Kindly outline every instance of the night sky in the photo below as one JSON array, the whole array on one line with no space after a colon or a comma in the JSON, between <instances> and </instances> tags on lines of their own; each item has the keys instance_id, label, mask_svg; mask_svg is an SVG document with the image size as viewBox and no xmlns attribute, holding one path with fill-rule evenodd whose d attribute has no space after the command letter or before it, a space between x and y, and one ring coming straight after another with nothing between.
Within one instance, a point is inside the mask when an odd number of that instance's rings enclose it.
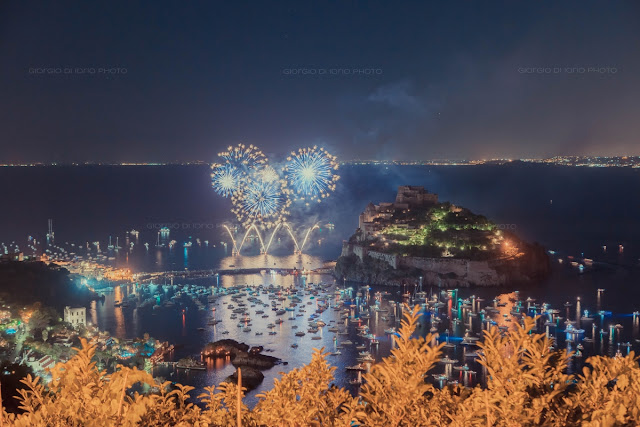
<instances>
[{"instance_id":1,"label":"night sky","mask_svg":"<svg viewBox=\"0 0 640 427\"><path fill-rule=\"evenodd\" d=\"M137 162L212 161L225 146L239 142L255 144L276 158L299 146L322 145L342 159L395 159L399 160L544 157L556 155L607 155L640 154L638 137L640 110L640 2L540 1L513 2L337 1L109 2L33 2L0 1L0 162Z\"/></svg>"}]
</instances>

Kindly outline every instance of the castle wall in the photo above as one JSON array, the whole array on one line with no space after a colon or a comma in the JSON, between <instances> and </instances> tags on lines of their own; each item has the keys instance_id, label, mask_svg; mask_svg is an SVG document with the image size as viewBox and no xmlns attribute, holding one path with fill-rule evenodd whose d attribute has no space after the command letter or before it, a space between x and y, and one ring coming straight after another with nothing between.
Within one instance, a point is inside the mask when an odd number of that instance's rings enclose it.
<instances>
[{"instance_id":1,"label":"castle wall","mask_svg":"<svg viewBox=\"0 0 640 427\"><path fill-rule=\"evenodd\" d=\"M424 272L423 283L445 287L467 286L471 285L486 286L502 285L506 283L506 276L499 274L495 268L499 263L492 261L477 261L449 258L438 258L406 257L369 250L365 247L344 242L343 246L342 255L346 256L354 254L361 260L366 256L385 261L392 269L403 268L415 268Z\"/></svg>"},{"instance_id":2,"label":"castle wall","mask_svg":"<svg viewBox=\"0 0 640 427\"><path fill-rule=\"evenodd\" d=\"M374 251L367 251L367 255L375 259L381 260L385 262L393 268L396 269L398 268L399 262L400 257L398 255L390 254Z\"/></svg>"},{"instance_id":3,"label":"castle wall","mask_svg":"<svg viewBox=\"0 0 640 427\"><path fill-rule=\"evenodd\" d=\"M506 281L506 277L501 276L492 266L489 261L476 261L460 259L445 258L400 257L400 266L410 268L416 268L425 272L425 277L426 283L440 285L442 280L442 276L449 276L454 275L457 277L451 277L452 280L461 280L462 282L482 286L502 284Z\"/></svg>"}]
</instances>

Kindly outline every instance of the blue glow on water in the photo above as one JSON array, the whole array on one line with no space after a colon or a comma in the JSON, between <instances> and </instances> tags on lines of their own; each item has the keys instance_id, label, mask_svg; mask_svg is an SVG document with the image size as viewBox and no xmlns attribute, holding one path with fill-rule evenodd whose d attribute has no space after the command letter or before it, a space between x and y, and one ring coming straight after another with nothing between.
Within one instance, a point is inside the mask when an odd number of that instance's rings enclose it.
<instances>
[{"instance_id":1,"label":"blue glow on water","mask_svg":"<svg viewBox=\"0 0 640 427\"><path fill-rule=\"evenodd\" d=\"M450 336L449 338L449 342L460 342L464 339L462 337ZM442 342L446 342L446 336L445 336L439 341Z\"/></svg>"}]
</instances>

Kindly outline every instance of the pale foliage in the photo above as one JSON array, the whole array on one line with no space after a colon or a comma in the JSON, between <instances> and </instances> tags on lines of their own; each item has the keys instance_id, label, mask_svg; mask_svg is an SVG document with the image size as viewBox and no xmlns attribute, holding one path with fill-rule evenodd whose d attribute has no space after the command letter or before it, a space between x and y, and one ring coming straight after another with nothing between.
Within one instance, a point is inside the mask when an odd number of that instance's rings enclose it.
<instances>
[{"instance_id":1,"label":"pale foliage","mask_svg":"<svg viewBox=\"0 0 640 427\"><path fill-rule=\"evenodd\" d=\"M150 400L137 394L132 399L122 393L136 383L153 384L153 378L146 372L119 366L116 372L107 376L104 371L99 371L92 360L96 347L89 346L86 340L82 340L82 348L76 350L76 354L68 363L58 363L51 371L52 379L45 388L38 377L34 378L29 376L23 381L28 388L19 391L21 399L21 408L26 412L18 417L11 416L11 420L17 426L48 425L52 426L65 425L100 426L116 424L126 420L136 423Z\"/></svg>"},{"instance_id":2,"label":"pale foliage","mask_svg":"<svg viewBox=\"0 0 640 427\"><path fill-rule=\"evenodd\" d=\"M283 374L281 380L275 380L273 389L259 395L260 400L253 411L256 417L256 421L259 425L280 426L342 425L349 426L354 415L349 409L351 404L354 408L357 404L348 392L342 389L330 386L335 368L330 366L326 360L327 353L316 349L312 357L310 364ZM344 404L345 412L339 411Z\"/></svg>"},{"instance_id":3,"label":"pale foliage","mask_svg":"<svg viewBox=\"0 0 640 427\"><path fill-rule=\"evenodd\" d=\"M428 405L429 396L434 394L436 390L432 385L425 382L425 377L429 371L440 358L440 350L444 344L434 347L430 347L431 333L425 338L411 338L418 321L418 306L412 312L407 315L399 331L399 338L395 338L397 347L391 351L391 356L384 359L381 363L374 365L370 373L363 375L365 383L361 390L360 395L365 403L363 414L358 419L366 425L382 425L387 426L432 424L440 420L439 410L433 411Z\"/></svg>"},{"instance_id":4,"label":"pale foliage","mask_svg":"<svg viewBox=\"0 0 640 427\"><path fill-rule=\"evenodd\" d=\"M346 390L332 385L334 368L329 365L323 350L315 350L310 364L281 375L271 390L258 395L259 401L251 411L243 402L244 390L231 382L209 387L198 397L205 407L196 406L189 399L193 387L177 385L171 390L169 382L157 386L146 372L119 366L112 375L98 370L94 362L95 349L84 341L71 361L52 368L52 381L45 385L37 378L29 377L23 381L28 387L20 393L24 415L2 413L2 423L17 426L166 426L235 426L239 410L243 426L458 426L624 426L640 424L640 369L634 354L613 358L597 356L589 358L581 374L566 374L570 355L563 351L552 351L552 341L543 334L531 333L535 321L529 318L505 334L495 327L485 332L480 362L487 372L487 387L464 388L459 386L436 389L426 381L426 376L441 357L441 346L430 346L431 338L412 338L419 318L419 307L415 307L405 315L392 354L363 375L365 382L358 397L354 398ZM157 392L143 395L129 392L135 383L157 388Z\"/></svg>"}]
</instances>

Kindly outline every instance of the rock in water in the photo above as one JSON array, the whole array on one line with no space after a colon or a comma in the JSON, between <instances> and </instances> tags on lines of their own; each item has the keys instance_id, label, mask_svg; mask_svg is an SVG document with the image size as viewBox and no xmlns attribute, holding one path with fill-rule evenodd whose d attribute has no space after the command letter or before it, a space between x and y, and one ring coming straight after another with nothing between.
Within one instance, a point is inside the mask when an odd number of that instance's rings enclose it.
<instances>
[{"instance_id":1,"label":"rock in water","mask_svg":"<svg viewBox=\"0 0 640 427\"><path fill-rule=\"evenodd\" d=\"M246 366L241 367L242 377L242 386L246 388L249 392L259 386L264 379L264 376L260 370ZM231 382L237 384L238 380L237 369L234 373L225 379L225 382Z\"/></svg>"}]
</instances>

